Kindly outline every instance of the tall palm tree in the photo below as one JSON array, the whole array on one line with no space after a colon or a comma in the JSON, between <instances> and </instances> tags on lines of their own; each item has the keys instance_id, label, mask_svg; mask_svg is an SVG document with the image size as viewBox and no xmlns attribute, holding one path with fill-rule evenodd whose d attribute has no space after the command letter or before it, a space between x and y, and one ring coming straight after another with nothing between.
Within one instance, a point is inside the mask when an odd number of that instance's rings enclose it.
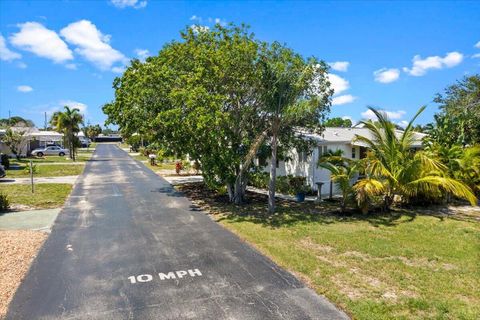
<instances>
[{"instance_id":1,"label":"tall palm tree","mask_svg":"<svg viewBox=\"0 0 480 320\"><path fill-rule=\"evenodd\" d=\"M357 183L354 187L360 207L366 206L362 202L372 196L383 196L384 209L388 210L393 203L395 197L399 197L401 201L405 202L422 195L441 197L448 193L467 200L473 205L478 201L470 188L464 183L448 176L448 168L429 153L422 151L414 152L412 146L414 139L413 122L426 107L421 107L402 133L397 131L393 123L389 121L386 114L373 108L368 108L377 116L377 121L360 121L368 129L373 137L372 139L357 135L355 140L362 142L368 146L370 150L369 154L364 161L366 179Z\"/></svg>"},{"instance_id":2,"label":"tall palm tree","mask_svg":"<svg viewBox=\"0 0 480 320\"><path fill-rule=\"evenodd\" d=\"M80 132L80 126L83 122L83 116L78 112L81 111L77 108L71 108L67 106L64 106L64 111L58 111L53 114L50 122L52 126L55 130L64 134L65 141L68 146L70 158L75 162L76 133Z\"/></svg>"}]
</instances>

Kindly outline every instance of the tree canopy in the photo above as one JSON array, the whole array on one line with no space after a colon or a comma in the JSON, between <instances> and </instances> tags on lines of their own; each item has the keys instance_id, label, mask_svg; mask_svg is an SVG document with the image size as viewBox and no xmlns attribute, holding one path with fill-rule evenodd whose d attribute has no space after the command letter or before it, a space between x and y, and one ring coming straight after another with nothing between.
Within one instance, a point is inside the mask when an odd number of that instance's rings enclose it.
<instances>
[{"instance_id":1,"label":"tree canopy","mask_svg":"<svg viewBox=\"0 0 480 320\"><path fill-rule=\"evenodd\" d=\"M55 130L64 134L64 138L69 149L70 158L75 162L75 151L77 144L78 139L75 134L80 132L80 126L83 122L83 116L78 112L81 111L77 108L72 108L65 106L63 111L58 111L53 114L50 122L52 126Z\"/></svg>"},{"instance_id":2,"label":"tree canopy","mask_svg":"<svg viewBox=\"0 0 480 320\"><path fill-rule=\"evenodd\" d=\"M157 56L147 58L145 62L134 60L122 76L114 80L115 100L102 107L108 118L107 122L118 125L125 138L136 134L179 156L186 156L200 163L205 182L212 187L226 186L231 200L240 203L243 199L249 169L260 148L271 143L273 115L282 120L282 126L278 133L282 142L291 143L296 136L293 131L295 126L303 127L307 130L317 130L321 128L320 123L328 109L331 94L326 79L327 65L315 59L305 59L280 44L266 44L255 39L245 26L216 26L208 30L188 29L181 32L181 40L172 42L164 46ZM275 113L276 98L281 98L282 107L289 112ZM280 68L290 72L288 82L281 78L286 75ZM317 94L316 103L311 103L315 86Z\"/></svg>"},{"instance_id":3,"label":"tree canopy","mask_svg":"<svg viewBox=\"0 0 480 320\"><path fill-rule=\"evenodd\" d=\"M333 118L327 119L324 124L325 127L341 127L348 128L352 127L352 121L349 119L344 119L340 117L335 117Z\"/></svg>"},{"instance_id":4,"label":"tree canopy","mask_svg":"<svg viewBox=\"0 0 480 320\"><path fill-rule=\"evenodd\" d=\"M436 143L444 146L463 145L471 145L480 144L480 75L469 76L446 88L444 94L438 93L434 100L439 106L440 112L434 116L434 123L427 125L427 131L430 136L430 142Z\"/></svg>"}]
</instances>

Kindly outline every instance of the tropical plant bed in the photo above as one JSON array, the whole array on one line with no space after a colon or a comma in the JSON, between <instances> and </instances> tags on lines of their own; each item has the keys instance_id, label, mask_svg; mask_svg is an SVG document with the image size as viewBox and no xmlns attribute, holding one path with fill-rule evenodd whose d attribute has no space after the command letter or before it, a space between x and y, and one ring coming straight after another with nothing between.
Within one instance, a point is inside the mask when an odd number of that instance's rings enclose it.
<instances>
[{"instance_id":1,"label":"tropical plant bed","mask_svg":"<svg viewBox=\"0 0 480 320\"><path fill-rule=\"evenodd\" d=\"M221 224L248 242L280 265L295 274L318 293L325 296L356 319L480 319L480 285L478 249L480 245L480 213L468 215L428 214L412 209L398 209L386 214L353 214L346 216L338 213L338 206L334 203L298 203L282 200L278 201L277 213L270 215L267 211L267 198L263 195L247 193L247 201L242 207L229 204L227 195L219 195L207 190L201 183L177 186L182 191L200 207L209 213Z\"/></svg>"},{"instance_id":2,"label":"tropical plant bed","mask_svg":"<svg viewBox=\"0 0 480 320\"><path fill-rule=\"evenodd\" d=\"M36 184L34 190L36 191L32 194L30 185L14 184L9 184L7 185L0 185L0 193L5 194L8 198L10 205L14 210L17 207L21 208L36 209L58 208L62 206L70 193L72 188L72 184Z\"/></svg>"}]
</instances>

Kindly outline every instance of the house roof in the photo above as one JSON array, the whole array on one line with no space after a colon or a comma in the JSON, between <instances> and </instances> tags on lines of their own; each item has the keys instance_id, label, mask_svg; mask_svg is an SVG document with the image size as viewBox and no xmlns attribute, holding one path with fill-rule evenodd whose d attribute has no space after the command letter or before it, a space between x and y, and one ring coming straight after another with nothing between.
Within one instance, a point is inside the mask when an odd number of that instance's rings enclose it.
<instances>
[{"instance_id":1,"label":"house roof","mask_svg":"<svg viewBox=\"0 0 480 320\"><path fill-rule=\"evenodd\" d=\"M354 141L356 135L365 137L369 139L373 139L373 136L368 129L364 128L354 128L332 127L327 127L322 133L321 135L315 134L306 134L306 136L317 140L322 143L348 143L353 145L362 146L367 146L360 141ZM422 145L422 141L426 134L414 132L414 140L413 147L419 147ZM397 137L400 137L403 132L402 130L396 130Z\"/></svg>"}]
</instances>

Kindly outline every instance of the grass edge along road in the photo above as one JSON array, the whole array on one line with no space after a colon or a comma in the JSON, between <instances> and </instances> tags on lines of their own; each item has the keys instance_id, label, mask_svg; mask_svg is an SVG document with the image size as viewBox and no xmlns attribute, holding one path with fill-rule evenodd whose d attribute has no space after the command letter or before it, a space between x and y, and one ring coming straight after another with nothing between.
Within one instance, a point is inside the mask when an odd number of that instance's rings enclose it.
<instances>
[{"instance_id":1,"label":"grass edge along road","mask_svg":"<svg viewBox=\"0 0 480 320\"><path fill-rule=\"evenodd\" d=\"M480 222L469 219L465 220L433 215L420 214L410 210L396 211L386 215L350 216L330 214L332 207L328 204L293 203L281 200L278 213L272 216L267 215L264 196L249 194L250 203L240 208L227 203L222 197L195 184L177 187L206 211L213 215L215 220L245 240L279 265L295 274L316 291L357 319L480 319L479 272Z\"/></svg>"},{"instance_id":2,"label":"grass edge along road","mask_svg":"<svg viewBox=\"0 0 480 320\"><path fill-rule=\"evenodd\" d=\"M47 183L43 184L36 184L34 188L34 193L32 194L30 185L26 184L6 184L4 185L0 184L0 193L6 194L11 206L25 206L30 209L42 209L62 207L66 200L72 189L73 185L69 184L64 184Z\"/></svg>"}]
</instances>

